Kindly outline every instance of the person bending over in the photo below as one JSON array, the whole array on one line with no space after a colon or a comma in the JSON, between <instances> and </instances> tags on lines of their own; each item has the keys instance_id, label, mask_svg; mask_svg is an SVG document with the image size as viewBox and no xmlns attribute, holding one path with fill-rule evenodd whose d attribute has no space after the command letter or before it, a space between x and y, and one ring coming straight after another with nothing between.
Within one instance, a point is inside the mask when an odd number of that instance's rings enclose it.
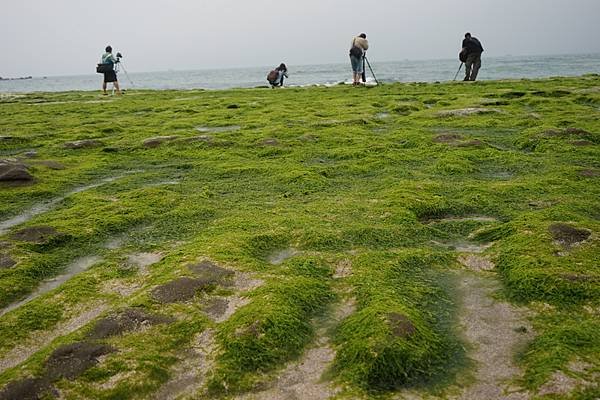
<instances>
[{"instance_id":1,"label":"person bending over","mask_svg":"<svg viewBox=\"0 0 600 400\"><path fill-rule=\"evenodd\" d=\"M277 68L273 70L268 74L267 79L272 88L278 87L283 87L285 77L288 78L287 67L283 62Z\"/></svg>"},{"instance_id":2,"label":"person bending over","mask_svg":"<svg viewBox=\"0 0 600 400\"><path fill-rule=\"evenodd\" d=\"M107 95L107 84L112 82L118 96L122 94L120 90L116 72L114 68L115 64L120 62L119 57L115 58L112 53L112 46L107 46L104 53L101 58L101 64L105 64L110 65L111 69L104 73L104 78L102 87L104 95Z\"/></svg>"},{"instance_id":3,"label":"person bending over","mask_svg":"<svg viewBox=\"0 0 600 400\"><path fill-rule=\"evenodd\" d=\"M359 85L364 71L364 60L365 52L369 49L369 44L365 33L362 33L353 39L350 50L350 57L353 74L353 85L355 86Z\"/></svg>"},{"instance_id":4,"label":"person bending over","mask_svg":"<svg viewBox=\"0 0 600 400\"><path fill-rule=\"evenodd\" d=\"M479 70L481 67L481 55L484 50L482 46L480 41L469 33L465 33L465 38L462 43L462 52L465 57L466 77L465 75L464 81L475 81L477 78Z\"/></svg>"}]
</instances>

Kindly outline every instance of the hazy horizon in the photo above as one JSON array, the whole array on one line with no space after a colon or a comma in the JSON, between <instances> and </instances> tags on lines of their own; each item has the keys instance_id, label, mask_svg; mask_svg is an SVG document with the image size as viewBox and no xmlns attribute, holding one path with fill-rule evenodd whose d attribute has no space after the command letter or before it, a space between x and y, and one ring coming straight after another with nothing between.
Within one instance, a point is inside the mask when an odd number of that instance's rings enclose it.
<instances>
[{"instance_id":1,"label":"hazy horizon","mask_svg":"<svg viewBox=\"0 0 600 400\"><path fill-rule=\"evenodd\" d=\"M38 0L24 0L4 5L0 17L0 34L7 39L0 43L4 61L0 66L0 77L81 75L92 73L106 45L111 44L115 50L123 53L126 67L130 72L146 72L229 69L275 65L283 61L293 66L346 63L350 38L361 32L366 32L371 43L370 58L377 62L438 60L456 58L464 32L469 31L481 39L486 50L484 57L593 54L600 54L600 27L595 20L600 13L600 0L482 0L466 11L449 0L430 0L426 2L411 0L382 0L368 8L356 0L307 1L300 3L280 3L270 0L243 1L227 0L216 2L185 0L132 0L125 2L106 0L98 5L68 0L49 2Z\"/></svg>"}]
</instances>

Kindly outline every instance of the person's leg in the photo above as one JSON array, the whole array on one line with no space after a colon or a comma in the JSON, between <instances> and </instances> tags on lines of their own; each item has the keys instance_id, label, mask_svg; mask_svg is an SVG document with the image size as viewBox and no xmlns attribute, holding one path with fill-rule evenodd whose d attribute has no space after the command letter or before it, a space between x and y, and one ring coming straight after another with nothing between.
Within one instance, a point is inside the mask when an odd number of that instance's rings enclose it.
<instances>
[{"instance_id":1,"label":"person's leg","mask_svg":"<svg viewBox=\"0 0 600 400\"><path fill-rule=\"evenodd\" d=\"M282 73L279 84L281 88L282 86L283 88L285 76Z\"/></svg>"},{"instance_id":2,"label":"person's leg","mask_svg":"<svg viewBox=\"0 0 600 400\"><path fill-rule=\"evenodd\" d=\"M473 63L473 58L469 54L465 63L465 76L464 81L469 81L471 75Z\"/></svg>"},{"instance_id":3,"label":"person's leg","mask_svg":"<svg viewBox=\"0 0 600 400\"><path fill-rule=\"evenodd\" d=\"M107 82L105 81L104 80L102 86L103 94L107 95L108 94L106 90L107 88Z\"/></svg>"},{"instance_id":4,"label":"person's leg","mask_svg":"<svg viewBox=\"0 0 600 400\"><path fill-rule=\"evenodd\" d=\"M477 78L479 70L481 67L481 55L478 55L475 59L473 65L473 67L470 78L471 81L475 81Z\"/></svg>"},{"instance_id":5,"label":"person's leg","mask_svg":"<svg viewBox=\"0 0 600 400\"><path fill-rule=\"evenodd\" d=\"M116 79L113 83L116 90L117 95L121 95L121 93L118 82Z\"/></svg>"}]
</instances>

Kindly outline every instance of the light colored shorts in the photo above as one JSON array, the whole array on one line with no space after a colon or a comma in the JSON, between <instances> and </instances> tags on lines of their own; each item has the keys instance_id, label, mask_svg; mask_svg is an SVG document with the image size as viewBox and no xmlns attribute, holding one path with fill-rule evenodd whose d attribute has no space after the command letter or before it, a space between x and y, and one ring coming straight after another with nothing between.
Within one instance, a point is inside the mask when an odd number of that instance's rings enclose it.
<instances>
[{"instance_id":1,"label":"light colored shorts","mask_svg":"<svg viewBox=\"0 0 600 400\"><path fill-rule=\"evenodd\" d=\"M362 74L363 70L363 61L361 56L361 58L357 58L351 55L350 54L350 58L353 72L358 74Z\"/></svg>"}]
</instances>

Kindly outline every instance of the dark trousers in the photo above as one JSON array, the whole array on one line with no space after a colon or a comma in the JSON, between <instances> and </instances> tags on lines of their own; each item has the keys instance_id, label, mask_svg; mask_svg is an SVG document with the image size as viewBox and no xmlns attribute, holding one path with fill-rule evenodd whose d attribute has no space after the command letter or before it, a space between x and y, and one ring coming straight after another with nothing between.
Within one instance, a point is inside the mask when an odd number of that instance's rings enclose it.
<instances>
[{"instance_id":1,"label":"dark trousers","mask_svg":"<svg viewBox=\"0 0 600 400\"><path fill-rule=\"evenodd\" d=\"M475 81L478 75L479 70L481 67L481 53L470 53L467 57L465 64L466 68L466 72L465 81Z\"/></svg>"}]
</instances>

